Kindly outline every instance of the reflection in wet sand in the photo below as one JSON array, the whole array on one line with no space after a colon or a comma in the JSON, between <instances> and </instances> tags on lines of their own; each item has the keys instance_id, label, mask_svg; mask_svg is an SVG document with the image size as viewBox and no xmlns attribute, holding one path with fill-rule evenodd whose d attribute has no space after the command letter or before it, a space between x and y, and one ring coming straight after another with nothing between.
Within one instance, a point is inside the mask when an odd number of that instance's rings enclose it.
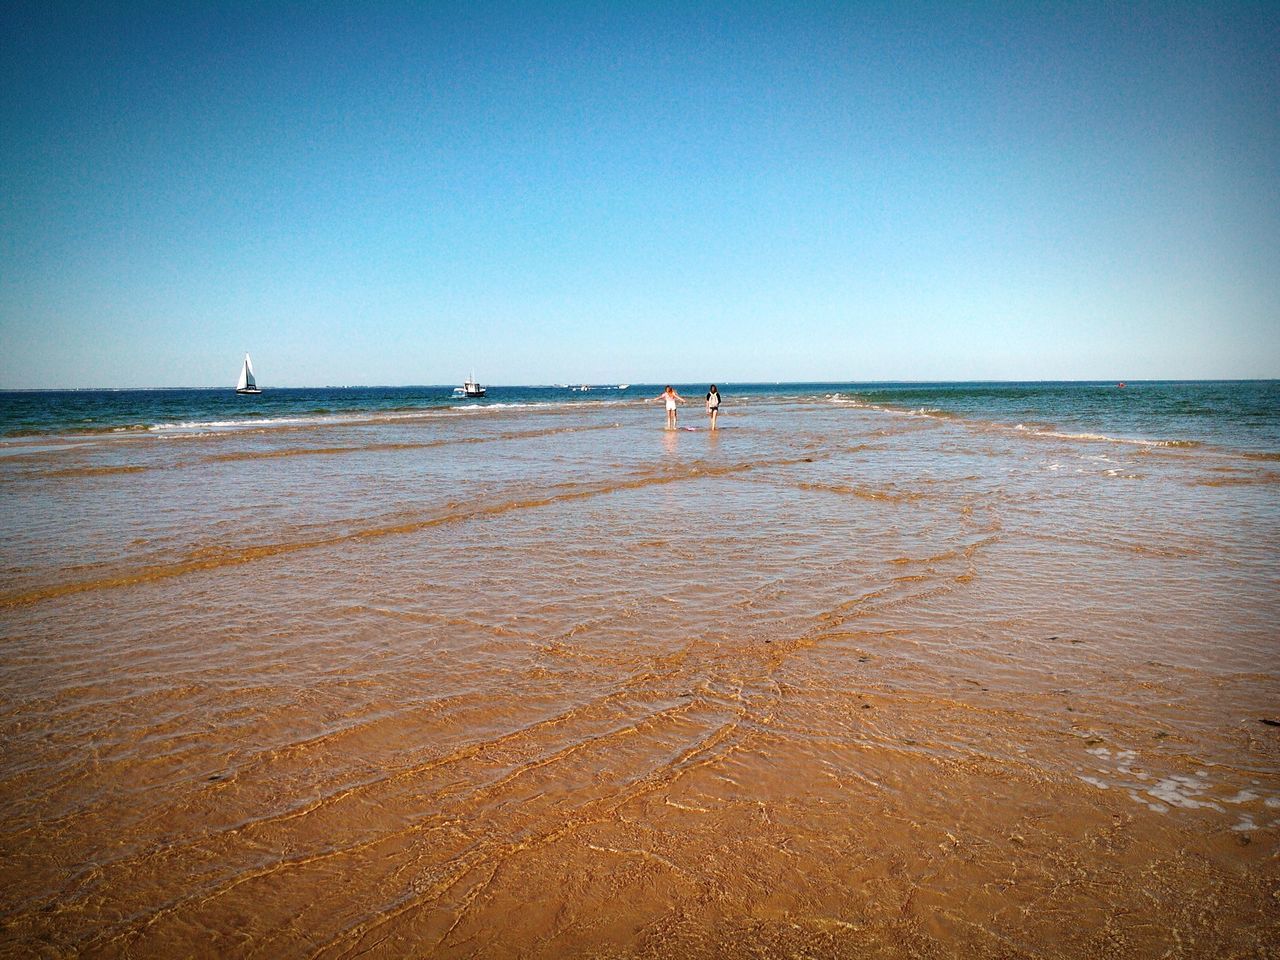
<instances>
[{"instance_id":1,"label":"reflection in wet sand","mask_svg":"<svg viewBox=\"0 0 1280 960\"><path fill-rule=\"evenodd\" d=\"M722 433L661 431L647 409L498 415L465 425L439 420L325 426L235 437L121 443L6 462L4 630L1 809L3 954L117 956L1262 956L1276 940L1280 783L1274 624L1280 592L1275 483L1205 484L1224 475L1258 477L1258 463L1223 464L1220 452L1123 446L1098 458L1097 442L987 430L962 421L832 405L805 413L759 406ZM256 464L246 483L239 450Z\"/></svg>"}]
</instances>

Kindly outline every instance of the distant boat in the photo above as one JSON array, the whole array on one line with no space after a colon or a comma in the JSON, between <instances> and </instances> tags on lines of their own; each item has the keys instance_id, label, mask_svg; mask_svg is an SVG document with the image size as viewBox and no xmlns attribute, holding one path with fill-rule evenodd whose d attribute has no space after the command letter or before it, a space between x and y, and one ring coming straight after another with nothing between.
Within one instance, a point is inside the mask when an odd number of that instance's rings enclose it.
<instances>
[{"instance_id":1,"label":"distant boat","mask_svg":"<svg viewBox=\"0 0 1280 960\"><path fill-rule=\"evenodd\" d=\"M257 387L249 354L246 353L236 388L236 393L244 395L257 394L262 394L261 389Z\"/></svg>"},{"instance_id":2,"label":"distant boat","mask_svg":"<svg viewBox=\"0 0 1280 960\"><path fill-rule=\"evenodd\" d=\"M476 381L473 372L471 378L464 382L463 388L455 388L454 394L470 398L476 398L485 397L486 393L485 388Z\"/></svg>"},{"instance_id":3,"label":"distant boat","mask_svg":"<svg viewBox=\"0 0 1280 960\"><path fill-rule=\"evenodd\" d=\"M619 384L618 387L619 390L625 390L629 388L630 384Z\"/></svg>"}]
</instances>

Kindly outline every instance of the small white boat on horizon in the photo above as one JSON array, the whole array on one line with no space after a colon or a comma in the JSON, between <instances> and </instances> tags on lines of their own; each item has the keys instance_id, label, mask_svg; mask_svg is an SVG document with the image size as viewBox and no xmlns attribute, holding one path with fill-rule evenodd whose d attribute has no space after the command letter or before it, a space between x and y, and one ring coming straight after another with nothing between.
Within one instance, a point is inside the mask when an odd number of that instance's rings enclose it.
<instances>
[{"instance_id":1,"label":"small white boat on horizon","mask_svg":"<svg viewBox=\"0 0 1280 960\"><path fill-rule=\"evenodd\" d=\"M242 395L252 395L261 394L262 390L257 387L249 354L246 352L235 393Z\"/></svg>"},{"instance_id":2,"label":"small white boat on horizon","mask_svg":"<svg viewBox=\"0 0 1280 960\"><path fill-rule=\"evenodd\" d=\"M481 398L486 396L486 389L476 381L473 371L469 380L465 381L463 386L454 389L454 397L459 396L469 398Z\"/></svg>"}]
</instances>

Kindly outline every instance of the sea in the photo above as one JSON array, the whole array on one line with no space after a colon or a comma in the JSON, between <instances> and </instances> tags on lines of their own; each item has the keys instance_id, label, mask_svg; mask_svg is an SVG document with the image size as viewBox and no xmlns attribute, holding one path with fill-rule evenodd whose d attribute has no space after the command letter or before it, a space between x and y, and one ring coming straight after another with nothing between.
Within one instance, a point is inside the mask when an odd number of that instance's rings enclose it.
<instances>
[{"instance_id":1,"label":"sea","mask_svg":"<svg viewBox=\"0 0 1280 960\"><path fill-rule=\"evenodd\" d=\"M718 430L709 430L704 384L675 384L687 402L668 431L658 384L490 387L485 399L459 399L449 387L198 390L0 392L0 956L125 957L1274 957L1280 932L1280 381L1128 383L723 383Z\"/></svg>"},{"instance_id":2,"label":"sea","mask_svg":"<svg viewBox=\"0 0 1280 960\"><path fill-rule=\"evenodd\" d=\"M720 392L741 405L840 402L918 415L948 415L1035 431L1063 431L1085 438L1155 443L1207 444L1259 453L1280 452L1280 381L1039 382L893 383L760 383L719 385ZM139 431L159 433L262 429L278 426L340 424L354 420L410 418L431 412L626 405L660 394L666 385L611 384L489 387L485 398L459 399L451 386L274 388L257 395L238 395L227 389L159 389L0 391L0 450L21 449L25 440L37 437L71 438ZM699 404L708 384L676 384L677 392Z\"/></svg>"}]
</instances>

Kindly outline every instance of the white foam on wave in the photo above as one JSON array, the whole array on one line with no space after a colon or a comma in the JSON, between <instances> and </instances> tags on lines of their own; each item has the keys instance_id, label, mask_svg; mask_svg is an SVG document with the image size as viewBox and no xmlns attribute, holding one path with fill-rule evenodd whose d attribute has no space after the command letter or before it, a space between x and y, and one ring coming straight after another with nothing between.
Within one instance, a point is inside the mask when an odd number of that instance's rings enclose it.
<instances>
[{"instance_id":1,"label":"white foam on wave","mask_svg":"<svg viewBox=\"0 0 1280 960\"><path fill-rule=\"evenodd\" d=\"M471 404L462 403L408 410L355 410L331 413L257 418L242 418L219 420L194 420L153 424L146 427L145 432L164 434L202 432L219 432L305 425L378 423L432 419L448 416L517 409L535 409L560 410L586 406L593 407L628 405L635 402L621 399L595 401L519 402Z\"/></svg>"},{"instance_id":2,"label":"white foam on wave","mask_svg":"<svg viewBox=\"0 0 1280 960\"><path fill-rule=\"evenodd\" d=\"M202 421L187 421L153 424L147 427L147 431L162 432L190 430L251 428L255 427L272 426L313 422L324 418L284 417L275 418L250 418L230 420Z\"/></svg>"},{"instance_id":3,"label":"white foam on wave","mask_svg":"<svg viewBox=\"0 0 1280 960\"><path fill-rule=\"evenodd\" d=\"M933 407L926 407L922 406L906 412L908 416L917 417L925 417L933 419L961 419L961 415L955 413L941 408Z\"/></svg>"},{"instance_id":4,"label":"white foam on wave","mask_svg":"<svg viewBox=\"0 0 1280 960\"><path fill-rule=\"evenodd\" d=\"M833 393L823 397L827 402L844 406L876 411L899 416L962 420L984 427L999 430L1010 430L1039 437L1077 441L1132 445L1148 448L1186 448L1202 446L1198 441L1126 437L1086 431L1078 432L1063 431L1050 426L1022 423L1012 425L970 417L940 408L923 406L913 409L902 409L871 403L838 393ZM1108 459L1104 456L1096 459Z\"/></svg>"},{"instance_id":5,"label":"white foam on wave","mask_svg":"<svg viewBox=\"0 0 1280 960\"><path fill-rule=\"evenodd\" d=\"M636 405L644 401L639 400L613 399L592 400L517 402L509 402L474 404L461 404L448 407L450 411L472 413L495 410L522 409L561 410L586 408L593 409L604 407Z\"/></svg>"},{"instance_id":6,"label":"white foam on wave","mask_svg":"<svg viewBox=\"0 0 1280 960\"><path fill-rule=\"evenodd\" d=\"M882 410L886 412L902 412L874 404L868 402L854 396L849 396L838 393L834 393L824 396L828 402L868 409Z\"/></svg>"},{"instance_id":7,"label":"white foam on wave","mask_svg":"<svg viewBox=\"0 0 1280 960\"><path fill-rule=\"evenodd\" d=\"M1071 432L1032 426L1021 423L1012 426L1014 430L1036 436L1059 439L1091 441L1161 448L1175 448L1199 446L1199 442L1191 441L1122 437L1090 432ZM1003 426L997 423L992 426Z\"/></svg>"},{"instance_id":8,"label":"white foam on wave","mask_svg":"<svg viewBox=\"0 0 1280 960\"><path fill-rule=\"evenodd\" d=\"M876 411L896 416L913 416L911 411L897 409L867 402L855 397L847 397L838 393L828 395L824 398L827 402L856 409Z\"/></svg>"},{"instance_id":9,"label":"white foam on wave","mask_svg":"<svg viewBox=\"0 0 1280 960\"><path fill-rule=\"evenodd\" d=\"M449 411L442 407L417 410L383 411L351 411L331 413L255 418L244 418L221 420L194 420L154 424L147 427L145 431L162 435L175 434L189 435L193 433L264 429L303 425L354 424L411 420L443 416Z\"/></svg>"},{"instance_id":10,"label":"white foam on wave","mask_svg":"<svg viewBox=\"0 0 1280 960\"><path fill-rule=\"evenodd\" d=\"M519 401L472 403L459 403L435 409L452 414L476 414L488 411L521 410L535 410L556 411L588 409L593 410L608 407L627 406L625 407L644 406L645 398L619 398L608 399L569 399L550 401Z\"/></svg>"}]
</instances>

